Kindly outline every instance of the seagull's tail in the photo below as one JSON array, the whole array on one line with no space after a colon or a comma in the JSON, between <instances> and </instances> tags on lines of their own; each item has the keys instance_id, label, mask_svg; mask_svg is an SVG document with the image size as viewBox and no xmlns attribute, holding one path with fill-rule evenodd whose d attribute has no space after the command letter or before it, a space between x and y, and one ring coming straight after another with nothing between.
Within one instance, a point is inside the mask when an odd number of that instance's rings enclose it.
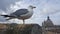
<instances>
[{"instance_id":1,"label":"seagull's tail","mask_svg":"<svg viewBox=\"0 0 60 34\"><path fill-rule=\"evenodd\" d=\"M9 17L9 15L0 15L0 16Z\"/></svg>"},{"instance_id":2,"label":"seagull's tail","mask_svg":"<svg viewBox=\"0 0 60 34\"><path fill-rule=\"evenodd\" d=\"M13 17L15 16L5 15L0 15L0 16L9 17Z\"/></svg>"}]
</instances>

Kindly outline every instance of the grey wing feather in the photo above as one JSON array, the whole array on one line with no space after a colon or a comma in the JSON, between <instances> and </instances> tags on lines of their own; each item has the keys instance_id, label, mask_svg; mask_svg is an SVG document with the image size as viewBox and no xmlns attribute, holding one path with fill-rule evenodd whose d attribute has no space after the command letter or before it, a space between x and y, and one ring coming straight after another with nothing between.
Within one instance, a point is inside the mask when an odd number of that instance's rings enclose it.
<instances>
[{"instance_id":1,"label":"grey wing feather","mask_svg":"<svg viewBox=\"0 0 60 34\"><path fill-rule=\"evenodd\" d=\"M14 15L19 16L25 14L29 12L27 9L18 9L20 10L15 10L17 11L11 14L12 15Z\"/></svg>"}]
</instances>

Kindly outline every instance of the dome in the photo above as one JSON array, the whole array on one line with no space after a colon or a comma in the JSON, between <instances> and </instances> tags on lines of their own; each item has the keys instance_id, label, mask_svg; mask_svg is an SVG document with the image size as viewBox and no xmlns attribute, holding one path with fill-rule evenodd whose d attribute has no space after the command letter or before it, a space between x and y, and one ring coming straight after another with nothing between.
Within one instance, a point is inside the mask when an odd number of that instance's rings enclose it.
<instances>
[{"instance_id":1,"label":"dome","mask_svg":"<svg viewBox=\"0 0 60 34\"><path fill-rule=\"evenodd\" d=\"M45 20L43 23L43 25L46 26L53 26L54 25L50 18L49 17L48 15L46 22Z\"/></svg>"}]
</instances>

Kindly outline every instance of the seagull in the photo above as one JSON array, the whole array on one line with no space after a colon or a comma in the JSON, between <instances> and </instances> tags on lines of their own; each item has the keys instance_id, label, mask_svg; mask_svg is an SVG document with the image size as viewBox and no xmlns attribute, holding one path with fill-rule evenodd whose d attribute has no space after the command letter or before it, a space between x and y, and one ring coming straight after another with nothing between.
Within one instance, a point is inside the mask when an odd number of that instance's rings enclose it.
<instances>
[{"instance_id":1,"label":"seagull","mask_svg":"<svg viewBox=\"0 0 60 34\"><path fill-rule=\"evenodd\" d=\"M33 9L37 7L35 7L31 5L27 8L29 9L19 9L9 15L2 15L0 16L9 17L9 18L5 20L15 19L13 18L15 18L23 20L23 24L25 24L25 19L29 19L33 14Z\"/></svg>"}]
</instances>

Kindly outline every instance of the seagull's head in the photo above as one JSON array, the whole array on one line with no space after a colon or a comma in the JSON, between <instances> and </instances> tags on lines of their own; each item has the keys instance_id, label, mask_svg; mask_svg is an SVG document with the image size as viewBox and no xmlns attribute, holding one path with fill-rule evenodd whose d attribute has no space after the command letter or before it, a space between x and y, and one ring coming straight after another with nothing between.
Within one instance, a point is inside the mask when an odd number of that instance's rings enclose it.
<instances>
[{"instance_id":1,"label":"seagull's head","mask_svg":"<svg viewBox=\"0 0 60 34\"><path fill-rule=\"evenodd\" d=\"M37 7L30 5L30 6L28 7L32 9Z\"/></svg>"}]
</instances>

